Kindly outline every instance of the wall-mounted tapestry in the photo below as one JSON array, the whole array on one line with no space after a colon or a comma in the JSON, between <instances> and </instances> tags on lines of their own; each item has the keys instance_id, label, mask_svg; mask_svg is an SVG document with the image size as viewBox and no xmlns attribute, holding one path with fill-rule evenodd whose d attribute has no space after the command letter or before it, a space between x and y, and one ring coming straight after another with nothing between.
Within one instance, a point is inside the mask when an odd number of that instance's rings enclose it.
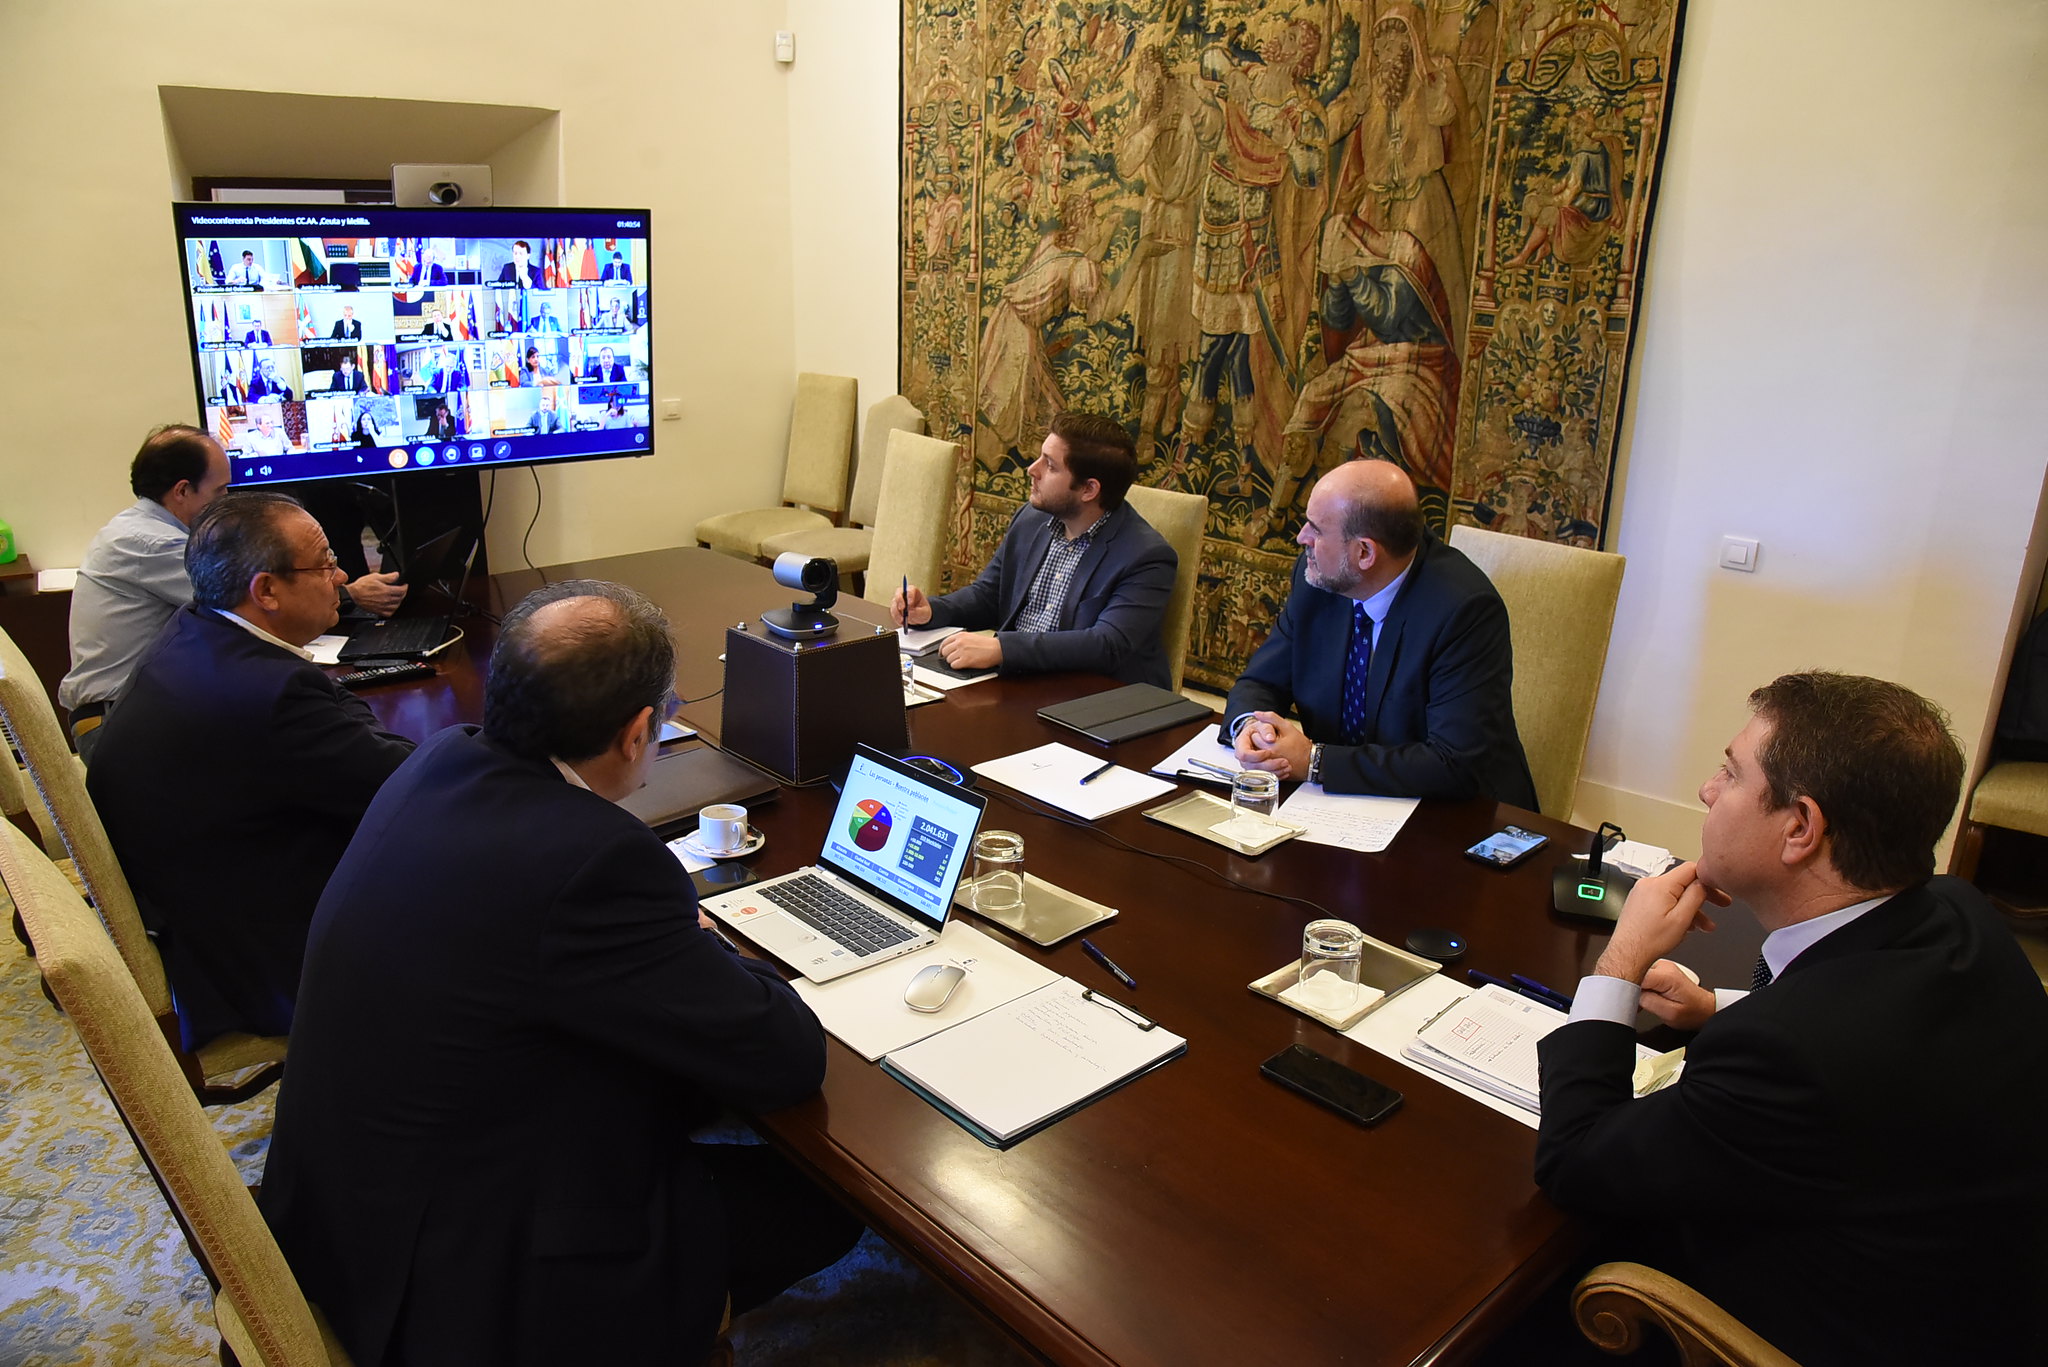
<instances>
[{"instance_id":1,"label":"wall-mounted tapestry","mask_svg":"<svg viewBox=\"0 0 2048 1367\"><path fill-rule=\"evenodd\" d=\"M901 385L937 434L963 444L950 571L956 582L980 569L1029 485L1025 473L1053 413L1067 407L1118 416L1138 437L1143 483L1205 494L1211 513L1186 674L1194 682L1228 685L1283 601L1308 487L1335 463L1358 456L1396 460L1414 476L1439 532L1455 521L1590 546L1603 538L1648 220L1679 28L1680 0L1109 0L905 0Z\"/></svg>"}]
</instances>

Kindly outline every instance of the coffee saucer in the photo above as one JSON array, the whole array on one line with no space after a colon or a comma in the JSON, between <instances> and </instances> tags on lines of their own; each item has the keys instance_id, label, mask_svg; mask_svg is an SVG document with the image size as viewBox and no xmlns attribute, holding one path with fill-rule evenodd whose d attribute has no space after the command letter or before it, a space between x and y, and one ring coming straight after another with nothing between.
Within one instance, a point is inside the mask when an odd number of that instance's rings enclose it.
<instances>
[{"instance_id":1,"label":"coffee saucer","mask_svg":"<svg viewBox=\"0 0 2048 1367\"><path fill-rule=\"evenodd\" d=\"M740 847L729 850L715 850L704 847L699 841L700 831L694 830L681 837L679 842L687 852L698 857L716 860L728 860L742 858L752 855L764 847L766 836L759 829L749 826L747 839Z\"/></svg>"}]
</instances>

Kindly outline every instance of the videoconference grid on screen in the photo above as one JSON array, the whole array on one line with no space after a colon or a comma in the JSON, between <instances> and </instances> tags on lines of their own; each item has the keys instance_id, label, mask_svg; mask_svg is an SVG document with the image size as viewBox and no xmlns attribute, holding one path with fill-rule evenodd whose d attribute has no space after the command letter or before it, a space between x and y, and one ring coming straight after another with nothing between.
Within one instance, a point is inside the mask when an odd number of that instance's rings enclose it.
<instances>
[{"instance_id":1,"label":"videoconference grid on screen","mask_svg":"<svg viewBox=\"0 0 2048 1367\"><path fill-rule=\"evenodd\" d=\"M374 206L176 204L174 212L184 272L195 380L205 426L228 451L235 485L469 465L543 462L650 453L652 446L649 214L645 210L403 209Z\"/></svg>"}]
</instances>

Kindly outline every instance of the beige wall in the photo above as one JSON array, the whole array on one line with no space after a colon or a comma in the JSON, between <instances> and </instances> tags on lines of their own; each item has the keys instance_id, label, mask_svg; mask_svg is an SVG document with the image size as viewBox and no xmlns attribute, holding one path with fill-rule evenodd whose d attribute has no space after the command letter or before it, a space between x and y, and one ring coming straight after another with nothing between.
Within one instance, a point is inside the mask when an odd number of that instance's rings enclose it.
<instances>
[{"instance_id":1,"label":"beige wall","mask_svg":"<svg viewBox=\"0 0 2048 1367\"><path fill-rule=\"evenodd\" d=\"M1694 792L1743 718L1746 691L1783 671L1817 665L1894 677L1944 702L1973 747L1984 728L2048 452L2043 318L2048 311L2048 109L2037 80L2048 51L2048 9L2037 0L1964 0L1934 9L1900 0L1692 0L1656 221L1612 547L1630 558L1578 809L1583 820L1618 819L1639 837L1689 850L1698 830ZM892 183L897 84L808 44L800 30L798 76L837 92L812 91L792 142L828 141L835 183ZM799 279L810 269L867 299L893 279L895 230L848 239L835 221L798 219L792 232ZM807 364L866 374L894 352L894 314L879 309L811 333ZM897 22L897 0L791 0L801 31L807 9L830 13L833 31L864 25L875 50ZM1715 567L1723 533L1762 539L1761 569L1746 576ZM799 337L813 306L800 294Z\"/></svg>"},{"instance_id":2,"label":"beige wall","mask_svg":"<svg viewBox=\"0 0 2048 1367\"><path fill-rule=\"evenodd\" d=\"M1982 734L2043 479L2048 255L2048 107L2034 83L2048 53L2048 7L2036 0L1961 0L1937 10L1899 0L1692 0L1650 263L1613 545L1631 557L1579 809L1681 849L1692 839L1693 791L1742 717L1745 691L1785 669L1818 665L1893 676L1942 700L1970 743ZM774 497L792 373L797 367L858 376L864 405L895 387L898 0L627 6L633 40L592 58L485 64L397 46L372 61L264 62L261 82L214 37L247 6L99 3L0 8L1 244L13 289L0 354L10 376L119 374L89 405L21 403L12 443L0 456L0 508L36 559L68 562L122 496L122 464L144 426L191 410L175 259L162 201L168 168L157 85L270 86L324 94L488 102L561 112L506 155L531 170L535 142L558 137L563 202L645 204L658 216L660 394L684 399L685 419L658 427L659 456L550 471L535 559L681 543L700 514ZM510 564L530 503L528 479L502 478L493 555ZM1761 538L1761 571L1745 577L1714 567L1722 533ZM561 10L514 1L493 22L538 34L560 27ZM475 10L429 5L411 12L426 28L474 22ZM104 269L106 284L24 266L70 258ZM771 33L797 30L796 65L772 63Z\"/></svg>"},{"instance_id":3,"label":"beige wall","mask_svg":"<svg viewBox=\"0 0 2048 1367\"><path fill-rule=\"evenodd\" d=\"M149 425L195 417L166 188L175 173L158 87L207 87L514 106L560 112L501 148L511 192L565 203L649 208L655 222L657 396L682 399L683 418L657 425L655 456L543 471L546 505L531 542L537 562L684 543L698 518L744 503L775 501L793 383L789 99L771 35L784 21L780 0L706 4L629 3L606 10L628 36L572 42L575 10L518 0L486 10L430 0L407 8L401 25L369 17L329 51L316 39L322 16L201 0L174 5L133 0L0 5L0 258L8 262L9 306L0 328L0 372L12 376L10 433L0 457L0 510L38 564L74 564L96 527L127 500L126 462ZM458 108L392 156L372 117L304 129L302 176L358 174L361 161L473 159L483 121ZM533 502L531 477L517 470L500 474L491 550L497 565L513 564ZM260 56L221 37L252 22L264 32ZM191 172L208 149L204 138L179 144ZM54 397L66 380L95 385L89 396ZM520 34L515 55L489 34ZM477 41L436 40L470 31ZM558 146L559 174L545 171Z\"/></svg>"}]
</instances>

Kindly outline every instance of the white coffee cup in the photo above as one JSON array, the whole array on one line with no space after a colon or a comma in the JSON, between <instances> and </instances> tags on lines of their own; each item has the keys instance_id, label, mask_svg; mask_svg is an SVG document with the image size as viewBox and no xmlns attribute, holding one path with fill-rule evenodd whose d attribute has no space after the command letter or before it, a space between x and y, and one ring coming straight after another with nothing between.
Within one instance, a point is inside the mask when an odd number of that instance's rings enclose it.
<instances>
[{"instance_id":1,"label":"white coffee cup","mask_svg":"<svg viewBox=\"0 0 2048 1367\"><path fill-rule=\"evenodd\" d=\"M708 853L728 853L736 851L745 845L749 835L747 808L736 804L715 804L703 808L699 813L698 844Z\"/></svg>"}]
</instances>

